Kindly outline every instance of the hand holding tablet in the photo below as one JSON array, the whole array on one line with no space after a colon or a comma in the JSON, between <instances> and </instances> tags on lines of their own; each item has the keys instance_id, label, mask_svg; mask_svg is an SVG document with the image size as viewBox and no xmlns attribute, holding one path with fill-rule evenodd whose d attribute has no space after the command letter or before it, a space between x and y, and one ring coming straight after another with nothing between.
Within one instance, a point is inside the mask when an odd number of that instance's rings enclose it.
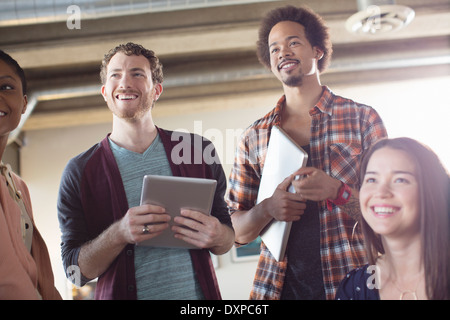
<instances>
[{"instance_id":1,"label":"hand holding tablet","mask_svg":"<svg viewBox=\"0 0 450 320\"><path fill-rule=\"evenodd\" d=\"M194 234L201 227L203 217L198 214L203 214L209 216L211 211L217 182L211 179L206 179L182 177L164 176L146 175L144 180L141 197L141 205L146 204L151 204L163 207L172 218L169 222L170 228L165 229L161 234L156 237L140 242L139 245L153 246L158 247L167 247L198 248L198 241L193 240L189 243L185 241L188 238L193 238ZM177 226L177 221L188 227L191 226L191 231L186 227ZM211 222L218 219L212 219L208 221ZM175 238L174 230L178 234ZM185 228L185 230L180 229Z\"/></svg>"}]
</instances>

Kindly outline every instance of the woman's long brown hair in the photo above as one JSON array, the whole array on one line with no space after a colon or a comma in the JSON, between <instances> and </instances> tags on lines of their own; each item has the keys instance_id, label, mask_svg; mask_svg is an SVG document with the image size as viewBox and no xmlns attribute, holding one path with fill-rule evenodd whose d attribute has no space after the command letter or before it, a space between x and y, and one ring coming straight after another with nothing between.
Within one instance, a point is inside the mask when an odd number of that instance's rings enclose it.
<instances>
[{"instance_id":1,"label":"woman's long brown hair","mask_svg":"<svg viewBox=\"0 0 450 320\"><path fill-rule=\"evenodd\" d=\"M428 147L410 138L382 139L371 147L365 154L361 163L360 174L363 182L369 160L375 151L385 147L406 152L411 158L415 162L419 187L420 227L422 242L422 260L424 264L427 298L437 300L450 299L450 200L450 176L435 153ZM375 264L379 255L384 253L381 237L374 232L361 216L361 225L364 236L367 253L370 264Z\"/></svg>"}]
</instances>

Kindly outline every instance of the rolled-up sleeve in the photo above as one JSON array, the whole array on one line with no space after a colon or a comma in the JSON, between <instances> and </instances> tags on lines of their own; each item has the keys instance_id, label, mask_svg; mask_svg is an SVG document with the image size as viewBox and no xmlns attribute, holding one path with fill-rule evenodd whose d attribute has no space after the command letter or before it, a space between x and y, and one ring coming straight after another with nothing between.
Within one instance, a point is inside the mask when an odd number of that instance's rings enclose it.
<instances>
[{"instance_id":1,"label":"rolled-up sleeve","mask_svg":"<svg viewBox=\"0 0 450 320\"><path fill-rule=\"evenodd\" d=\"M235 211L241 211L249 210L255 206L260 182L262 167L261 158L265 156L265 152L267 148L268 134L268 130L264 129L260 130L252 128L248 128L242 135L236 152L235 159L230 175L229 182L230 190L228 195L227 202L231 214Z\"/></svg>"}]
</instances>

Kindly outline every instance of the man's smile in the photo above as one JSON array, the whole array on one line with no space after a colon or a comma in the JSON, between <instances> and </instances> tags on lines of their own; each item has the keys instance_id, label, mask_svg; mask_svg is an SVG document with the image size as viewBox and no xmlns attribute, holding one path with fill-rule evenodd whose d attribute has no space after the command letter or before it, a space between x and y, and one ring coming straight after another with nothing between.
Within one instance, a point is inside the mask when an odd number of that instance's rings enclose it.
<instances>
[{"instance_id":1,"label":"man's smile","mask_svg":"<svg viewBox=\"0 0 450 320\"><path fill-rule=\"evenodd\" d=\"M116 94L115 97L118 100L124 101L129 100L134 100L138 98L138 95L129 93L118 93L120 94Z\"/></svg>"},{"instance_id":2,"label":"man's smile","mask_svg":"<svg viewBox=\"0 0 450 320\"><path fill-rule=\"evenodd\" d=\"M285 60L278 64L278 70L282 70L280 69L286 70L290 69L298 65L299 63L299 61L297 60Z\"/></svg>"}]
</instances>

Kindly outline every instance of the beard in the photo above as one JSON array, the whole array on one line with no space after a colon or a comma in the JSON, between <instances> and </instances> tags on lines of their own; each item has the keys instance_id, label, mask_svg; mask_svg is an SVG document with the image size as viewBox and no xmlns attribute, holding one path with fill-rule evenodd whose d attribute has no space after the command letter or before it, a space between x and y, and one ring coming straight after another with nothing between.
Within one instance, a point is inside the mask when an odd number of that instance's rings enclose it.
<instances>
[{"instance_id":1,"label":"beard","mask_svg":"<svg viewBox=\"0 0 450 320\"><path fill-rule=\"evenodd\" d=\"M139 108L134 111L132 110L127 110L118 116L124 120L128 121L129 122L134 122L142 118L146 113L150 112L151 108L151 106L147 105L143 106L139 106Z\"/></svg>"},{"instance_id":2,"label":"beard","mask_svg":"<svg viewBox=\"0 0 450 320\"><path fill-rule=\"evenodd\" d=\"M303 85L303 80L310 76L314 75L316 72L316 67L313 63L310 67L309 64L302 65L301 61L299 60L292 60L298 62L298 67L293 70L289 72L281 73L280 78L279 78L283 84L289 87L299 87Z\"/></svg>"},{"instance_id":3,"label":"beard","mask_svg":"<svg viewBox=\"0 0 450 320\"><path fill-rule=\"evenodd\" d=\"M296 87L301 86L303 82L304 74L302 71L301 67L301 63L302 62L298 61L298 65L296 70L293 70L290 72L281 75L281 80L283 84L289 87Z\"/></svg>"},{"instance_id":4,"label":"beard","mask_svg":"<svg viewBox=\"0 0 450 320\"><path fill-rule=\"evenodd\" d=\"M293 76L288 76L282 79L282 81L286 86L291 87L297 87L302 85L303 81L303 75L291 75Z\"/></svg>"},{"instance_id":5,"label":"beard","mask_svg":"<svg viewBox=\"0 0 450 320\"><path fill-rule=\"evenodd\" d=\"M125 120L129 122L134 122L142 118L146 114L151 111L155 104L155 101L150 97L149 99L145 99L136 106L131 108L127 108L119 107L113 102L108 102L107 104L109 108L115 116L121 119Z\"/></svg>"}]
</instances>

